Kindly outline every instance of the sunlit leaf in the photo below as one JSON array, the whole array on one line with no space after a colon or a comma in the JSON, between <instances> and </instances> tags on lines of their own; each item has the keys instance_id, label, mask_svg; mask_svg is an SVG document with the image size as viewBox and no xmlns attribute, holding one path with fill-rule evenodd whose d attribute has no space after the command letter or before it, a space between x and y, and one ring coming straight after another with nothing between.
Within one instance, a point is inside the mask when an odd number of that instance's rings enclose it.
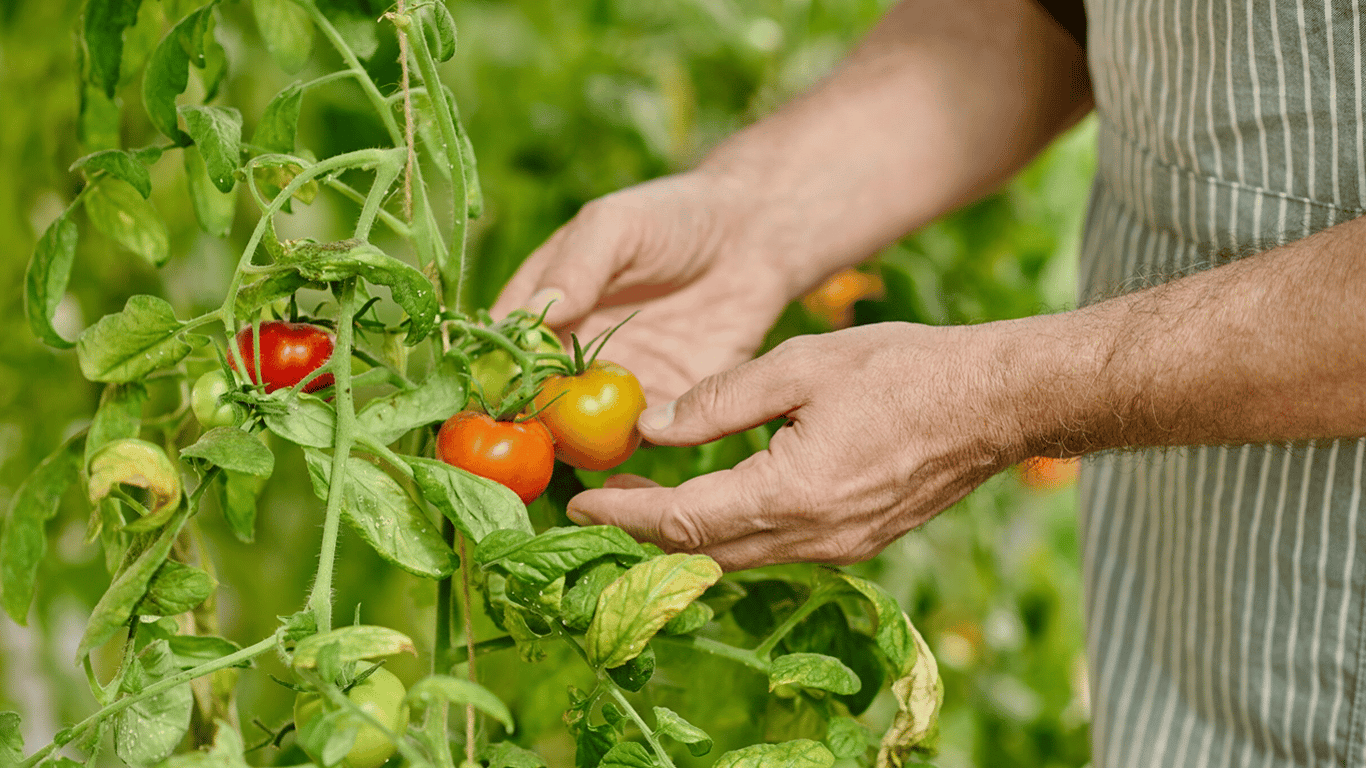
<instances>
[{"instance_id":1,"label":"sunlit leaf","mask_svg":"<svg viewBox=\"0 0 1366 768\"><path fill-rule=\"evenodd\" d=\"M713 741L706 732L689 722L672 710L657 705L653 710L656 722L655 735L666 736L686 745L693 756L699 757L708 753L713 745Z\"/></svg>"},{"instance_id":2,"label":"sunlit leaf","mask_svg":"<svg viewBox=\"0 0 1366 768\"><path fill-rule=\"evenodd\" d=\"M357 422L362 429L383 444L391 443L414 429L445 420L463 408L467 398L466 377L458 360L445 356L435 369L414 389L396 392L370 401L357 413Z\"/></svg>"},{"instance_id":3,"label":"sunlit leaf","mask_svg":"<svg viewBox=\"0 0 1366 768\"><path fill-rule=\"evenodd\" d=\"M792 653L778 657L771 662L769 673L769 689L773 690L779 685L790 684L848 695L857 692L861 686L860 678L838 659L826 655L811 653Z\"/></svg>"},{"instance_id":4,"label":"sunlit leaf","mask_svg":"<svg viewBox=\"0 0 1366 768\"><path fill-rule=\"evenodd\" d=\"M525 507L515 493L503 485L436 460L406 457L408 463L414 471L414 480L424 498L455 524L470 541L477 544L494 531L502 529L532 534L532 528Z\"/></svg>"},{"instance_id":5,"label":"sunlit leaf","mask_svg":"<svg viewBox=\"0 0 1366 768\"><path fill-rule=\"evenodd\" d=\"M355 625L342 627L326 632L310 636L300 641L294 649L293 666L299 669L310 669L318 666L319 655L326 649L335 647L338 661L344 663L403 653L416 654L415 646L410 638L402 633L386 627L367 625Z\"/></svg>"},{"instance_id":6,"label":"sunlit leaf","mask_svg":"<svg viewBox=\"0 0 1366 768\"><path fill-rule=\"evenodd\" d=\"M721 577L721 568L708 556L677 553L656 558L634 566L605 589L599 597L597 612L585 635L585 648L590 663L597 667L617 667L641 653L651 637Z\"/></svg>"},{"instance_id":7,"label":"sunlit leaf","mask_svg":"<svg viewBox=\"0 0 1366 768\"><path fill-rule=\"evenodd\" d=\"M629 562L637 562L645 556L638 543L622 530L613 526L551 528L534 537L521 530L497 530L482 539L473 556L485 569L496 569L532 584L546 584L593 560L610 555Z\"/></svg>"},{"instance_id":8,"label":"sunlit leaf","mask_svg":"<svg viewBox=\"0 0 1366 768\"><path fill-rule=\"evenodd\" d=\"M77 355L83 374L91 381L122 383L140 380L149 374L177 363L197 347L207 342L206 338L181 334L185 324L177 319L171 306L163 300L153 296L137 295L130 298L121 312L105 316L81 334L77 343Z\"/></svg>"},{"instance_id":9,"label":"sunlit leaf","mask_svg":"<svg viewBox=\"0 0 1366 768\"><path fill-rule=\"evenodd\" d=\"M115 485L135 486L149 491L150 500L146 506L149 518L155 520L158 525L166 521L181 500L181 482L178 467L159 446L139 439L127 438L109 443L96 452L91 460L89 469L88 496L92 505L109 496Z\"/></svg>"}]
</instances>

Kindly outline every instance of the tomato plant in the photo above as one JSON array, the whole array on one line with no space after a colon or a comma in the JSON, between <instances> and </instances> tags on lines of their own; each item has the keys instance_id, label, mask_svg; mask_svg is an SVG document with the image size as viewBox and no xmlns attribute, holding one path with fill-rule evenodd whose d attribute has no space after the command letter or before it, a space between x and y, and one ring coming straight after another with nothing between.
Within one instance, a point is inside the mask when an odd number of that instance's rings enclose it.
<instances>
[{"instance_id":1,"label":"tomato plant","mask_svg":"<svg viewBox=\"0 0 1366 768\"><path fill-rule=\"evenodd\" d=\"M897 765L931 754L942 688L934 656L891 594L854 574L806 566L726 577L708 556L664 553L611 526L559 527L567 496L594 478L570 470L528 510L551 479L557 427L565 459L587 469L614 465L632 454L643 397L633 376L614 364L566 356L536 316L521 312L494 322L485 309L498 271L466 236L484 206L472 141L437 66L455 60L455 17L442 2L398 3L381 20L344 2L88 2L75 26L82 65L65 69L79 79L79 145L65 203L36 245L25 280L26 322L52 348L74 347L80 374L103 389L97 405L13 493L0 538L1 603L14 622L26 622L50 560L80 549L83 583L98 591L75 646L82 713L44 745L25 747L17 713L0 712L0 765L212 766L317 763L369 768L390 758L405 766L694 765L700 758L739 768L789 761L826 768L838 758ZM106 291L143 290L69 339L82 318L63 309L71 278L110 261L138 278L110 283ZM305 73L273 94L253 92L236 53L258 42L286 73ZM225 603L237 613L220 624L219 581L268 578L270 594ZM538 729L522 741L552 750L538 757L509 739L557 699L559 738ZM705 719L720 683L746 687L745 716ZM379 656L418 667L409 693L383 668L351 687L360 669ZM157 288L156 271L195 278L196 297ZM317 519L288 530L265 511L284 503ZM281 711L245 706L301 690L293 722ZM516 691L498 666L516 664L543 687ZM733 460L734 440L689 471L709 471ZM466 411L473 385L502 420ZM168 226L173 205L183 205L199 229ZM219 286L206 262L231 252ZM136 271L112 257L113 244L140 260ZM327 128L311 145L300 128L310 120ZM707 685L691 705L668 697ZM505 418L540 406L544 420ZM211 249L188 248L199 237L221 240ZM531 149L520 163L544 166Z\"/></svg>"},{"instance_id":2,"label":"tomato plant","mask_svg":"<svg viewBox=\"0 0 1366 768\"><path fill-rule=\"evenodd\" d=\"M244 362L246 375L249 380L264 385L267 392L292 387L306 379L330 360L335 346L335 338L328 330L312 324L269 321L260 323L258 328L245 327L236 335L236 346ZM303 388L303 392L313 392L334 385L333 374L326 373L312 378ZM236 357L229 356L229 363L236 369ZM260 367L259 377L257 370L258 358Z\"/></svg>"},{"instance_id":3,"label":"tomato plant","mask_svg":"<svg viewBox=\"0 0 1366 768\"><path fill-rule=\"evenodd\" d=\"M381 667L371 671L367 677L349 687L344 694L356 710L340 709L317 693L299 693L295 699L293 714L296 730L303 734L324 711L340 713L339 721L344 727L355 727L354 742L339 763L344 768L378 768L397 752L397 744L389 734L402 734L409 718L409 711L404 701L406 688L396 675ZM312 754L314 760L321 761L321 754Z\"/></svg>"},{"instance_id":4,"label":"tomato plant","mask_svg":"<svg viewBox=\"0 0 1366 768\"><path fill-rule=\"evenodd\" d=\"M569 465L588 470L606 470L617 466L631 456L642 440L635 422L645 408L645 397L637 378L619 364L596 359L586 370L578 374L552 377L544 383L534 402L540 420L546 424L555 440L556 456Z\"/></svg>"},{"instance_id":5,"label":"tomato plant","mask_svg":"<svg viewBox=\"0 0 1366 768\"><path fill-rule=\"evenodd\" d=\"M537 420L515 421L496 421L487 415L474 411L463 411L449 418L440 428L436 442L436 455L441 461L502 484L516 493L523 503L528 504L543 493L551 480L555 451L551 435L545 426Z\"/></svg>"}]
</instances>

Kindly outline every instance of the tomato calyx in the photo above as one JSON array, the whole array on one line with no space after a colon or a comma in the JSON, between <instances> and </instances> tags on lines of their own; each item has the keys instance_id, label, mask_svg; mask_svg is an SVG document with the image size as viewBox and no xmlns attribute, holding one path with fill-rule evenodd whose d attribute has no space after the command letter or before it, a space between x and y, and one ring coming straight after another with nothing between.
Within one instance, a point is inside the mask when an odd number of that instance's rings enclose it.
<instances>
[{"instance_id":1,"label":"tomato calyx","mask_svg":"<svg viewBox=\"0 0 1366 768\"><path fill-rule=\"evenodd\" d=\"M545 379L568 368L572 363L555 334L542 323L545 314L536 315L519 309L500 321L494 322L487 312L482 310L474 321L464 316L450 316L453 326L464 335L457 342L457 348L468 358L471 378L470 397L479 409L502 421L516 418L535 396Z\"/></svg>"}]
</instances>

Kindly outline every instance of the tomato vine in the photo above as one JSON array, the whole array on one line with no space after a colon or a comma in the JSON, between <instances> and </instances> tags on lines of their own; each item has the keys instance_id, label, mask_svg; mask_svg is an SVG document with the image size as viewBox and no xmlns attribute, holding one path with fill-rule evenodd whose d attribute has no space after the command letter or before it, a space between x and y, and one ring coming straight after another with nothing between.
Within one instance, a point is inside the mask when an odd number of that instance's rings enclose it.
<instances>
[{"instance_id":1,"label":"tomato vine","mask_svg":"<svg viewBox=\"0 0 1366 768\"><path fill-rule=\"evenodd\" d=\"M80 640L79 656L100 709L29 754L18 738L18 716L0 712L0 760L22 767L96 765L110 740L117 759L130 766L248 766L245 735L228 719L178 753L194 714L232 712L232 691L213 688L201 703L188 685L275 653L293 674L284 684L317 698L319 715L272 729L261 750L291 738L324 765L337 765L351 751L359 725L375 728L411 767L454 768L453 740L464 748L463 766L537 766L545 762L510 740L517 726L508 704L478 680L476 658L508 650L535 662L553 642L569 646L593 674L591 691L571 690L566 718L579 766L673 766L685 752L695 758L712 750L711 736L673 711L656 705L652 725L638 706L657 665L656 648L713 656L768 678L768 686L821 724L799 738L729 750L714 763L724 768L793 763L830 767L838 757L897 767L932 753L942 687L932 654L895 601L873 583L824 568L780 569L726 578L707 556L663 552L613 527L535 527L523 499L501 484L437 460L435 427L466 407L472 354L498 350L516 363L516 384L501 410L508 417L533 401L547 375L585 370L577 339L574 358L537 346L539 318L524 313L499 322L465 308L469 221L483 209L472 145L436 66L456 52L455 21L443 2L400 3L383 18L394 25L402 57L400 90L386 95L326 13L312 0L253 0L259 24L315 27L340 56L342 70L286 87L270 101L248 142L238 109L214 104L227 54L214 36L219 0L211 0L175 19L148 58L141 89L148 120L170 143L95 152L75 162L87 181L38 242L24 283L28 318L34 334L54 347L74 347L84 376L107 387L90 425L43 462L16 493L0 535L3 608L16 621L26 621L46 543L45 528L69 488L83 488L92 507L87 544L101 544L112 577ZM142 206L153 188L149 168L179 150L204 230L223 233L238 182L260 211L216 310L183 322L160 296L136 295L69 342L52 321L72 271L80 230L72 216L82 205L102 232L110 209L132 225L109 235L157 265L170 256ZM259 485L277 469L277 449L301 454L324 510L315 580L301 607L269 636L243 646L181 619L212 603L216 585L200 547L197 519L210 492L235 536L253 539ZM394 729L347 694L382 658L419 651L411 637L388 627L336 622L334 578L343 523L391 565L438 584L432 671L403 694L418 722ZM294 146L302 94L344 79L357 83L393 144L316 159ZM327 316L307 319L336 326L329 357L282 386L265 386L262 326L295 318L303 289L326 291ZM85 85L113 93L124 32L145 0L88 0L81 42L91 61ZM327 243L277 238L275 218L308 199L320 184L361 205L350 239ZM880 739L853 718L868 709L868 692L891 686L896 715ZM161 376L178 381L182 403L158 413L144 387ZM112 642L122 660L109 683L100 683L90 656ZM408 259L390 254L370 240L379 221L409 245ZM417 157L416 112L437 128L420 142L426 164L450 183L429 182ZM222 376L209 401L192 409L190 381ZM204 103L181 104L192 71L202 80ZM446 192L452 200L450 221L439 221L433 197ZM231 417L197 425L190 415L221 408ZM451 706L465 709L463 735L449 725ZM478 639L474 615L504 633ZM368 190L341 179L342 173L371 175ZM807 631L829 608L838 614L817 632ZM400 320L391 324L370 311L378 304ZM785 600L768 600L772 584L783 585ZM476 711L501 726L481 731ZM402 213L390 210L401 179ZM387 353L364 349L378 338ZM203 333L221 325L222 340Z\"/></svg>"}]
</instances>

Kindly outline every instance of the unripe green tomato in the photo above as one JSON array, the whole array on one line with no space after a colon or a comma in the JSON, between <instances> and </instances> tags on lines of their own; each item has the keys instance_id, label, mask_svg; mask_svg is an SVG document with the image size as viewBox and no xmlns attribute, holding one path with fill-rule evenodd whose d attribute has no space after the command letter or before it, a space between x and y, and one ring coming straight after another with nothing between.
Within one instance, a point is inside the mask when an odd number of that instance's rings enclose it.
<instances>
[{"instance_id":1,"label":"unripe green tomato","mask_svg":"<svg viewBox=\"0 0 1366 768\"><path fill-rule=\"evenodd\" d=\"M240 425L245 419L245 409L237 403L221 401L222 396L233 388L226 374L220 370L212 370L200 376L192 387L191 396L191 407L200 424L207 430L215 427Z\"/></svg>"},{"instance_id":2,"label":"unripe green tomato","mask_svg":"<svg viewBox=\"0 0 1366 768\"><path fill-rule=\"evenodd\" d=\"M346 695L353 703L396 735L401 735L406 728L410 711L403 704L407 689L394 674L383 668L378 668L366 679L349 690ZM351 749L338 765L344 768L377 768L389 760L397 749L397 745L382 731L351 713L358 720L356 737ZM334 706L317 694L297 694L294 706L295 727L300 731L326 707L330 712ZM318 762L319 756L310 754L311 758Z\"/></svg>"},{"instance_id":3,"label":"unripe green tomato","mask_svg":"<svg viewBox=\"0 0 1366 768\"><path fill-rule=\"evenodd\" d=\"M512 382L523 373L510 352L498 347L481 355L471 362L470 372L475 391L482 392L485 401L491 406L496 406L506 395ZM537 328L527 332L527 339L534 339L530 351L534 353L559 353L564 351L557 337L550 331Z\"/></svg>"}]
</instances>

